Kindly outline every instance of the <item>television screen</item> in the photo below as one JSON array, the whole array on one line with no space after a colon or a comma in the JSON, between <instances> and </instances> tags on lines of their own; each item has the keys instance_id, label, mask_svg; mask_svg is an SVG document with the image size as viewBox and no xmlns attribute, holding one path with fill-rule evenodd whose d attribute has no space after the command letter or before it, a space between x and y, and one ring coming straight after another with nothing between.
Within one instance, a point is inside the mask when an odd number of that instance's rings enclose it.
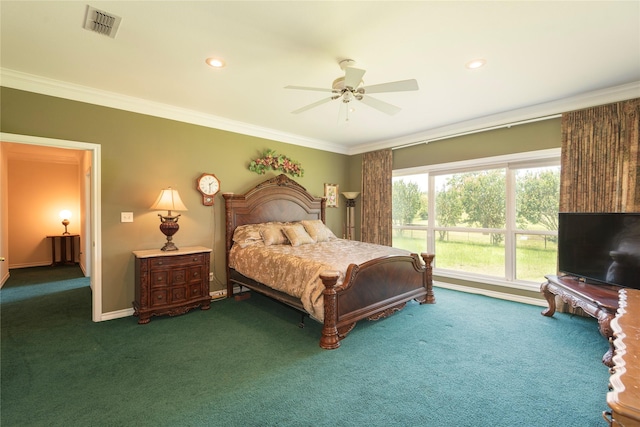
<instances>
[{"instance_id":1,"label":"television screen","mask_svg":"<svg viewBox=\"0 0 640 427\"><path fill-rule=\"evenodd\" d=\"M590 282L610 284L640 289L640 213L559 213L558 242L558 268L561 273L580 278Z\"/></svg>"}]
</instances>

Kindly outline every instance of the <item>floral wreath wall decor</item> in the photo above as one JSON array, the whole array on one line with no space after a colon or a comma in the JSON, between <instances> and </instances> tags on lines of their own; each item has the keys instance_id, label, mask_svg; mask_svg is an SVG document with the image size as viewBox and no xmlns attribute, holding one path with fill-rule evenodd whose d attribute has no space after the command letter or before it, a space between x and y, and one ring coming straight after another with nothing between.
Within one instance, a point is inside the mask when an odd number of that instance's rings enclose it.
<instances>
[{"instance_id":1,"label":"floral wreath wall decor","mask_svg":"<svg viewBox=\"0 0 640 427\"><path fill-rule=\"evenodd\" d=\"M263 152L262 156L250 162L249 167L250 171L260 174L264 174L269 169L282 172L297 177L303 177L304 171L299 162L290 159L284 155L275 153L275 150L268 149Z\"/></svg>"}]
</instances>

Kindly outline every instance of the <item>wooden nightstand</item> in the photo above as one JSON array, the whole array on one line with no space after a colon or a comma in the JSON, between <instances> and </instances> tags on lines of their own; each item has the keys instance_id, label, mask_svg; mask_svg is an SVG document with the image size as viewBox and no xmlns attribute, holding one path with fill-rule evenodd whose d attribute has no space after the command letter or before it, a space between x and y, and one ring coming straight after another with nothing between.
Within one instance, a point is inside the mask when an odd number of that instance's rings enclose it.
<instances>
[{"instance_id":1,"label":"wooden nightstand","mask_svg":"<svg viewBox=\"0 0 640 427\"><path fill-rule=\"evenodd\" d=\"M210 254L212 250L204 247L185 247L176 251L146 250L134 251L135 259L135 300L133 301L134 315L139 317L138 324L148 323L152 315L168 315L173 316L186 313L190 310L200 306L202 310L210 309L209 280Z\"/></svg>"}]
</instances>

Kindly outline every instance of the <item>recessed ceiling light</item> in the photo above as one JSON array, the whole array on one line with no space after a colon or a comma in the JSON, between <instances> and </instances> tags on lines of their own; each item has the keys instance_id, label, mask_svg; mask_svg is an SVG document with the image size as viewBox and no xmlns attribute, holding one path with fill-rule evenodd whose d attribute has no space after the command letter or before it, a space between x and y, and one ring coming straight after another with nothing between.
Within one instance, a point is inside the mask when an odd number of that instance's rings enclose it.
<instances>
[{"instance_id":1,"label":"recessed ceiling light","mask_svg":"<svg viewBox=\"0 0 640 427\"><path fill-rule=\"evenodd\" d=\"M485 65L486 64L486 60L484 59L475 59L473 60L468 62L465 66L469 69L476 69L481 67Z\"/></svg>"},{"instance_id":2,"label":"recessed ceiling light","mask_svg":"<svg viewBox=\"0 0 640 427\"><path fill-rule=\"evenodd\" d=\"M222 59L213 57L209 57L211 58L207 58L205 62L210 66L214 68L221 68L225 67L225 63Z\"/></svg>"}]
</instances>

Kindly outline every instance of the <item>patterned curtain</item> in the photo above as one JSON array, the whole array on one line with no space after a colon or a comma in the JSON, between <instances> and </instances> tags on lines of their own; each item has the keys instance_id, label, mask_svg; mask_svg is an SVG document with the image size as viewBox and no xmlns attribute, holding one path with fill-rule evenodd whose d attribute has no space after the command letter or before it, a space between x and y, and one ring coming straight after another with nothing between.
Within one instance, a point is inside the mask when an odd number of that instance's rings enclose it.
<instances>
[{"instance_id":1,"label":"patterned curtain","mask_svg":"<svg viewBox=\"0 0 640 427\"><path fill-rule=\"evenodd\" d=\"M363 154L362 167L362 202L361 241L391 246L392 242L392 153L391 149L387 149Z\"/></svg>"},{"instance_id":2,"label":"patterned curtain","mask_svg":"<svg viewBox=\"0 0 640 427\"><path fill-rule=\"evenodd\" d=\"M562 144L560 206L560 212L640 212L640 98L562 114Z\"/></svg>"}]
</instances>

